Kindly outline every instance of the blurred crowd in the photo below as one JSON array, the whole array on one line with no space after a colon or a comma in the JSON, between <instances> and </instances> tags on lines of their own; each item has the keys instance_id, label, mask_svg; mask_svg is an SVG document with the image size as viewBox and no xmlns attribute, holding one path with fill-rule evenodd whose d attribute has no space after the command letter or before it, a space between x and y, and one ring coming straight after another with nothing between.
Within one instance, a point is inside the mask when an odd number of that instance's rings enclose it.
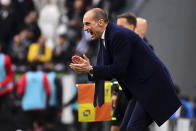
<instances>
[{"instance_id":1,"label":"blurred crowd","mask_svg":"<svg viewBox=\"0 0 196 131\"><path fill-rule=\"evenodd\" d=\"M98 47L97 41L91 39L89 34L83 31L83 26L82 19L85 12L89 9L95 7L99 7L104 9L108 12L110 19L121 11L125 6L125 0L117 1L119 0L41 0L0 0L0 75L0 101L0 130L11 131L18 129L19 130L29 131L58 130L76 130L81 131L84 126L77 122L77 106L73 107L74 122L70 128L68 125L62 123L62 109L73 103L77 102L77 90L73 94L73 98L66 103L62 102L63 89L62 78L57 77L58 73L63 74L68 74L71 72L69 66L71 58L74 54L80 55L85 54L91 59L92 63L95 63ZM89 123L85 130L103 130L103 123ZM87 82L87 78L83 76L77 77L77 82Z\"/></svg>"},{"instance_id":2,"label":"blurred crowd","mask_svg":"<svg viewBox=\"0 0 196 131\"><path fill-rule=\"evenodd\" d=\"M18 129L21 129L25 131L42 131L67 130L80 131L85 128L85 131L102 130L107 127L102 123L89 123L86 125L77 122L77 107L75 102L77 102L77 91L75 87L73 87L73 98L66 103L62 102L63 89L62 79L58 78L58 73L62 73L67 74L71 73L69 66L71 58L75 54L80 55L85 54L90 58L91 63L95 64L99 43L95 40L91 40L90 35L83 31L83 26L82 19L85 12L90 8L97 7L104 9L109 15L109 19L114 22L117 18L117 15L121 14L126 6L126 0L0 0L0 130L11 131ZM183 105L172 117L177 118L181 117L186 118L194 118L196 111L195 105L196 101L190 102L187 97L181 97ZM62 109L67 107L67 106L73 103L72 108L75 120L70 128L61 122ZM81 75L77 77L76 83L88 82L87 77ZM147 40L144 35L146 32L146 28L141 36L146 42ZM19 73L19 79L15 75Z\"/></svg>"},{"instance_id":3,"label":"blurred crowd","mask_svg":"<svg viewBox=\"0 0 196 131\"><path fill-rule=\"evenodd\" d=\"M122 10L125 5L125 0L117 1L119 0L63 0L59 1L55 0L45 0L41 1L31 0L26 1L24 0L1 0L0 5L0 42L3 46L3 52L9 55L13 63L13 67L15 72L23 72L27 71L27 65L32 62L37 62L40 64L39 68L44 68L43 65L48 62L53 62L55 65L55 70L60 72L64 71L68 71L67 65L70 63L70 59L73 54L85 54L91 58L96 56L97 47L96 42L91 40L89 34L85 33L82 28L83 28L82 19L84 12L93 7L97 7L104 8L110 14L109 16L116 14Z\"/></svg>"}]
</instances>

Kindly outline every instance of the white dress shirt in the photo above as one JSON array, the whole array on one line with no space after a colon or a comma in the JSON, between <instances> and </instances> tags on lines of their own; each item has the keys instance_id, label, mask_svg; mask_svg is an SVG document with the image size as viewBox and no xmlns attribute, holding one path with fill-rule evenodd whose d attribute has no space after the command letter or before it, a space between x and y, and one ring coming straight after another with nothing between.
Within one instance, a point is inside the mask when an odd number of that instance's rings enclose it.
<instances>
[{"instance_id":1,"label":"white dress shirt","mask_svg":"<svg viewBox=\"0 0 196 131\"><path fill-rule=\"evenodd\" d=\"M107 30L104 30L104 32L102 34L101 39L103 43L103 44L105 48L105 32Z\"/></svg>"}]
</instances>

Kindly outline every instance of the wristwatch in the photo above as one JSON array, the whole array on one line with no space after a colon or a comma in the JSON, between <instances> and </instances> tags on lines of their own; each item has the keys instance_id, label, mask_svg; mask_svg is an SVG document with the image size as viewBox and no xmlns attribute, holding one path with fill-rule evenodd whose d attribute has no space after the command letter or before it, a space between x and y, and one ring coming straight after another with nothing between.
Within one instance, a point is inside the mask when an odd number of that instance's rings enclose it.
<instances>
[{"instance_id":1,"label":"wristwatch","mask_svg":"<svg viewBox=\"0 0 196 131\"><path fill-rule=\"evenodd\" d=\"M93 76L93 67L92 67L89 72L89 74L92 78Z\"/></svg>"}]
</instances>

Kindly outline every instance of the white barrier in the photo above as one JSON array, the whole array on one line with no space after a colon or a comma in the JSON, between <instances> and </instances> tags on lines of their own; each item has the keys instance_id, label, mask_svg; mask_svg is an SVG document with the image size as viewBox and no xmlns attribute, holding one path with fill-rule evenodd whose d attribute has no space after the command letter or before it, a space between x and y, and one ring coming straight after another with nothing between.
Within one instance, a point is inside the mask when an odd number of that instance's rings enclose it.
<instances>
[{"instance_id":1,"label":"white barrier","mask_svg":"<svg viewBox=\"0 0 196 131\"><path fill-rule=\"evenodd\" d=\"M191 123L191 119L186 119L180 118L182 119L177 119L175 131L193 131L192 128Z\"/></svg>"},{"instance_id":2,"label":"white barrier","mask_svg":"<svg viewBox=\"0 0 196 131\"><path fill-rule=\"evenodd\" d=\"M149 126L150 130L151 131L196 131L196 120L194 119L179 118L177 119L171 119L166 122L160 127L155 123L153 123Z\"/></svg>"},{"instance_id":3,"label":"white barrier","mask_svg":"<svg viewBox=\"0 0 196 131\"><path fill-rule=\"evenodd\" d=\"M70 75L65 75L62 77L63 89L62 88L63 96L62 101L64 104L68 102L73 96L72 88L74 87L75 83L75 76L72 74L68 74ZM73 119L72 110L70 106L69 106L65 108L64 108L62 112L62 116L61 119L64 124L71 124L73 123Z\"/></svg>"},{"instance_id":4,"label":"white barrier","mask_svg":"<svg viewBox=\"0 0 196 131\"><path fill-rule=\"evenodd\" d=\"M151 123L153 124L150 126L150 131L170 131L169 128L169 122L168 121L166 122L160 127L155 123Z\"/></svg>"}]
</instances>

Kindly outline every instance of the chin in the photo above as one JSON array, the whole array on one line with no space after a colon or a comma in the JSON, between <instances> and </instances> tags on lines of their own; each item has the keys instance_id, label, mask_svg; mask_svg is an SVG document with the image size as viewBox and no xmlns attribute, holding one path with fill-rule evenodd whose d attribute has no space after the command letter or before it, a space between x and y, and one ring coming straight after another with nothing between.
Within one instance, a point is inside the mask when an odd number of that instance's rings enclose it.
<instances>
[{"instance_id":1,"label":"chin","mask_svg":"<svg viewBox=\"0 0 196 131\"><path fill-rule=\"evenodd\" d=\"M94 37L91 37L92 40L96 40L98 38Z\"/></svg>"},{"instance_id":2,"label":"chin","mask_svg":"<svg viewBox=\"0 0 196 131\"><path fill-rule=\"evenodd\" d=\"M92 40L97 40L99 38L92 38Z\"/></svg>"}]
</instances>

